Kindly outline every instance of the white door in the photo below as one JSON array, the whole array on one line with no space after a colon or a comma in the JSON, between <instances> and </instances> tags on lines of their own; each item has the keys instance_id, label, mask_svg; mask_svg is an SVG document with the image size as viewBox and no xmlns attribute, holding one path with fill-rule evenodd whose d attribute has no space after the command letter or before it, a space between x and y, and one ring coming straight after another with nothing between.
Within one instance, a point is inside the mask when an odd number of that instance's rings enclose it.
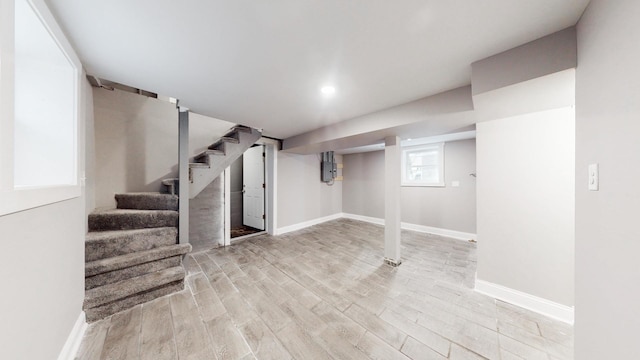
<instances>
[{"instance_id":1,"label":"white door","mask_svg":"<svg viewBox=\"0 0 640 360\"><path fill-rule=\"evenodd\" d=\"M265 185L264 176L264 146L257 146L247 149L243 155L243 224L257 229L264 230L265 226L264 211L265 210L264 203Z\"/></svg>"}]
</instances>

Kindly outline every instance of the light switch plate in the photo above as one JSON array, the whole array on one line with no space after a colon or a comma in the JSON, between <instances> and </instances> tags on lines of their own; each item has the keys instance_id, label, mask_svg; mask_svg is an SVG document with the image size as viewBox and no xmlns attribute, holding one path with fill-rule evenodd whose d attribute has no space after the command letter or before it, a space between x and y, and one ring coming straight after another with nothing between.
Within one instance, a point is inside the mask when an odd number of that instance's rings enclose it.
<instances>
[{"instance_id":1,"label":"light switch plate","mask_svg":"<svg viewBox=\"0 0 640 360\"><path fill-rule=\"evenodd\" d=\"M590 164L588 168L589 175L588 176L588 189L591 191L598 191L599 189L599 167L597 163L593 164Z\"/></svg>"},{"instance_id":2,"label":"light switch plate","mask_svg":"<svg viewBox=\"0 0 640 360\"><path fill-rule=\"evenodd\" d=\"M452 181L451 184L452 187L458 187L460 186L460 182L458 181Z\"/></svg>"}]
</instances>

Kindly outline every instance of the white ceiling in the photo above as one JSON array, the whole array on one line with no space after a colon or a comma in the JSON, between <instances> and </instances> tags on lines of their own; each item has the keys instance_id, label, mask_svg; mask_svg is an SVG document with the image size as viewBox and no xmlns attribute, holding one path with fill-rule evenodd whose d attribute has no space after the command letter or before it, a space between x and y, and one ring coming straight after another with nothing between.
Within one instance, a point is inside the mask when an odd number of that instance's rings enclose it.
<instances>
[{"instance_id":1,"label":"white ceiling","mask_svg":"<svg viewBox=\"0 0 640 360\"><path fill-rule=\"evenodd\" d=\"M472 62L536 39L575 24L589 0L332 0L196 0L186 1L164 0L122 0L100 1L72 0L46 0L76 49L89 74L135 87L180 99L180 104L198 113L229 121L264 129L266 135L285 138L337 122L469 84ZM331 99L324 99L318 89L325 84L334 84L338 91Z\"/></svg>"}]
</instances>

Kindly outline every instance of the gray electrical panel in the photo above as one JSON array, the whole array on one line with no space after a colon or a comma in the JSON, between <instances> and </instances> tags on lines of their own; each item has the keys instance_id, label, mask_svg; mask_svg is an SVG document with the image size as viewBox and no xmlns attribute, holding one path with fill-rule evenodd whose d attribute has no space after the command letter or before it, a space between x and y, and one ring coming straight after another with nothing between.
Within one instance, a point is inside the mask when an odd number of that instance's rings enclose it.
<instances>
[{"instance_id":1,"label":"gray electrical panel","mask_svg":"<svg viewBox=\"0 0 640 360\"><path fill-rule=\"evenodd\" d=\"M333 181L337 175L337 165L335 161L334 152L330 151L321 153L322 158L321 167L321 181L326 183Z\"/></svg>"}]
</instances>

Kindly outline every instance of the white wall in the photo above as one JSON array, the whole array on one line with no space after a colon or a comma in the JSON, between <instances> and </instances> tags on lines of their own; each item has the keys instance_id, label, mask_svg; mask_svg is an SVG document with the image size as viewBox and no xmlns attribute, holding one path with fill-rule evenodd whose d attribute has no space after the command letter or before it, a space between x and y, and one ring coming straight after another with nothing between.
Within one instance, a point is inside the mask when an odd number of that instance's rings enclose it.
<instances>
[{"instance_id":1,"label":"white wall","mask_svg":"<svg viewBox=\"0 0 640 360\"><path fill-rule=\"evenodd\" d=\"M576 100L576 300L575 353L576 359L640 359L640 344L637 337L640 332L640 316L637 310L640 299L640 267L637 262L640 251L640 160L640 100L640 73L637 68L640 63L640 29L637 16L640 12L640 2L633 0L592 0L578 25L578 58ZM600 191L594 192L587 191L587 166L591 163L600 163Z\"/></svg>"},{"instance_id":2,"label":"white wall","mask_svg":"<svg viewBox=\"0 0 640 360\"><path fill-rule=\"evenodd\" d=\"M336 181L332 187L320 181L320 158L318 154L308 155L301 155L279 151L277 161L277 228L298 224L331 215L342 213L342 182ZM335 155L338 163L342 163L342 155Z\"/></svg>"},{"instance_id":3,"label":"white wall","mask_svg":"<svg viewBox=\"0 0 640 360\"><path fill-rule=\"evenodd\" d=\"M476 233L476 200L475 179L468 174L475 173L475 139L449 142L444 146L445 160L444 168L445 187L401 187L401 217L403 222L414 224L470 233ZM384 219L384 150L357 154L344 155L343 212L353 214ZM460 181L460 187L451 186L451 181Z\"/></svg>"},{"instance_id":4,"label":"white wall","mask_svg":"<svg viewBox=\"0 0 640 360\"><path fill-rule=\"evenodd\" d=\"M576 49L576 30L574 26L565 29L479 61L472 63L472 90L474 96L479 94L541 77L547 75L576 67L577 60Z\"/></svg>"},{"instance_id":5,"label":"white wall","mask_svg":"<svg viewBox=\"0 0 640 360\"><path fill-rule=\"evenodd\" d=\"M478 279L509 288L568 306L573 306L574 302L574 157L574 108L563 108L481 123L477 124L477 193Z\"/></svg>"},{"instance_id":6,"label":"white wall","mask_svg":"<svg viewBox=\"0 0 640 360\"><path fill-rule=\"evenodd\" d=\"M81 314L84 295L84 240L86 219L85 200L84 196L77 198L0 217L0 229L4 246L0 256L0 272L3 276L3 293L0 297L2 316L0 323L0 359L57 359L74 325ZM82 104L79 136L81 153L84 140L84 127L91 128L92 112L85 109L90 109L92 101L90 86L86 80L82 82ZM78 168L84 170L84 161Z\"/></svg>"},{"instance_id":7,"label":"white wall","mask_svg":"<svg viewBox=\"0 0 640 360\"><path fill-rule=\"evenodd\" d=\"M96 207L101 208L115 207L114 194L123 192L160 191L162 178L177 177L178 150L178 128L177 124L178 114L175 104L119 90L111 91L99 88L94 88L96 172ZM204 149L235 124L195 114L190 112L190 154L194 155Z\"/></svg>"}]
</instances>

